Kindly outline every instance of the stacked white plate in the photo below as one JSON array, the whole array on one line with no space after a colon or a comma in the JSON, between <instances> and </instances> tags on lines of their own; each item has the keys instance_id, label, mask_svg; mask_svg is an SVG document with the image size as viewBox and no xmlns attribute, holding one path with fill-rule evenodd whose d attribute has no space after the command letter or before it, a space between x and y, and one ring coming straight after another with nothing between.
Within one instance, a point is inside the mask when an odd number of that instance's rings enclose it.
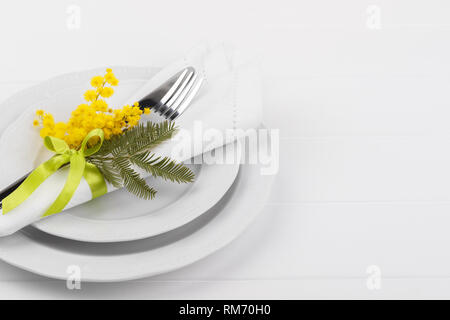
<instances>
[{"instance_id":1,"label":"stacked white plate","mask_svg":"<svg viewBox=\"0 0 450 320\"><path fill-rule=\"evenodd\" d=\"M157 198L151 201L138 199L124 190L118 190L84 204L42 220L8 237L0 238L0 259L23 269L52 278L66 279L68 267L73 265L80 266L82 281L121 281L146 277L174 270L195 262L221 248L233 240L247 227L263 206L271 186L272 176L262 175L258 164L235 163L231 164L199 164L189 165L196 174L195 183L181 185L150 178L149 183L158 190ZM91 74L102 73L102 69L64 75L47 81L17 94L1 105L0 133L4 131L8 123L16 119L23 111L31 106L44 107L60 103L62 97L76 107L80 94L84 91L86 82ZM135 91L152 77L158 70L153 68L143 68L115 67L121 79L121 92L125 94ZM7 185L12 181L3 181L0 174L0 185Z\"/></svg>"}]
</instances>

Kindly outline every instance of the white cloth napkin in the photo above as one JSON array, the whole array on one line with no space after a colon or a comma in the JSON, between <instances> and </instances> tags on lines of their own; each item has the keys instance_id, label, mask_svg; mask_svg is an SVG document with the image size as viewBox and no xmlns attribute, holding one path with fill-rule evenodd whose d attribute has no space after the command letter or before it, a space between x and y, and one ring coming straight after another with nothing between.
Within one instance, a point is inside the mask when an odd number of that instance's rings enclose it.
<instances>
[{"instance_id":1,"label":"white cloth napkin","mask_svg":"<svg viewBox=\"0 0 450 320\"><path fill-rule=\"evenodd\" d=\"M193 49L181 59L164 68L159 72L125 102L130 104L141 99L164 82L171 76L186 66L193 66L204 76L205 80L198 94L188 109L175 121L182 130L173 140L155 148L154 153L163 156L169 156L179 161L184 161L200 154L222 146L245 134L245 130L257 127L261 122L261 88L259 70L255 63L244 60L233 48L222 45L204 44ZM27 172L36 166L33 155L44 152L44 157L48 158L50 154L43 150L41 140L36 129L29 129L37 106L32 106L5 130L0 140L0 152L3 156L0 165L2 173L2 188L19 177L13 172ZM68 168L58 170L49 178L25 201L18 207L4 215L0 213L0 236L6 236L38 220L56 198L63 186L67 177ZM66 208L67 209L91 200L91 192L83 178L81 183ZM108 193L116 189L108 183ZM64 110L64 119L68 117L70 110ZM143 176L149 175L141 171ZM153 115L154 120L159 116Z\"/></svg>"}]
</instances>

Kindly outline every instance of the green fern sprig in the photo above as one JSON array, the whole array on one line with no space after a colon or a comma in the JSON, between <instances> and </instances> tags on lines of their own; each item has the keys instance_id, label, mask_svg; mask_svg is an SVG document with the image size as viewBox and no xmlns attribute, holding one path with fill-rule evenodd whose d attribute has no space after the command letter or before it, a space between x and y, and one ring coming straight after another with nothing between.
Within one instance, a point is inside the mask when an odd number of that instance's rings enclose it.
<instances>
[{"instance_id":1,"label":"green fern sprig","mask_svg":"<svg viewBox=\"0 0 450 320\"><path fill-rule=\"evenodd\" d=\"M104 177L106 181L107 181L117 188L121 188L123 185L121 176L115 169L112 163L112 161L104 161L100 159L102 158L90 156L86 160L93 164L100 170Z\"/></svg>"},{"instance_id":2,"label":"green fern sprig","mask_svg":"<svg viewBox=\"0 0 450 320\"><path fill-rule=\"evenodd\" d=\"M173 122L165 121L160 123L155 123L149 122L140 124L127 130L123 135L116 136L109 140L105 140L101 148L94 156L98 156L119 155L123 153L127 153L130 155L138 154L152 149L162 143L172 138L176 133L178 129Z\"/></svg>"},{"instance_id":3,"label":"green fern sprig","mask_svg":"<svg viewBox=\"0 0 450 320\"><path fill-rule=\"evenodd\" d=\"M113 166L119 173L122 178L124 187L130 192L141 198L146 199L153 199L156 194L156 190L147 185L146 181L140 177L138 173L132 169L130 161L124 157L117 157L112 159Z\"/></svg>"},{"instance_id":4,"label":"green fern sprig","mask_svg":"<svg viewBox=\"0 0 450 320\"><path fill-rule=\"evenodd\" d=\"M123 186L130 192L141 198L148 199L153 199L157 191L149 186L143 178L133 169L133 165L143 169L155 177L160 177L166 180L179 183L185 183L192 182L195 176L193 172L181 163L177 163L167 157L161 158L150 152L153 148L170 139L176 134L177 128L174 123L167 121L156 123L149 122L139 125L127 130L124 134L105 141L98 152L88 157L87 160L96 166L101 172L106 180L114 186L118 188Z\"/></svg>"},{"instance_id":5,"label":"green fern sprig","mask_svg":"<svg viewBox=\"0 0 450 320\"><path fill-rule=\"evenodd\" d=\"M160 177L165 180L169 180L173 182L182 183L193 182L194 178L193 172L186 167L182 163L177 163L167 157L161 158L162 157L157 157L149 152L144 152L146 153L139 154L134 157L130 158L130 161L137 166L152 174L155 177Z\"/></svg>"}]
</instances>

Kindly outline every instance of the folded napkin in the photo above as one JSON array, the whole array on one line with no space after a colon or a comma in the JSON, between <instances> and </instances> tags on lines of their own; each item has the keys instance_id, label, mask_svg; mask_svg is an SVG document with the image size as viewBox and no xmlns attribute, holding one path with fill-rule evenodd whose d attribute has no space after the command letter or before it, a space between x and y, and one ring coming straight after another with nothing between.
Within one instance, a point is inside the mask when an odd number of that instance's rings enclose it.
<instances>
[{"instance_id":1,"label":"folded napkin","mask_svg":"<svg viewBox=\"0 0 450 320\"><path fill-rule=\"evenodd\" d=\"M245 130L258 127L261 122L261 87L258 67L255 63L246 61L233 48L223 45L204 44L195 48L182 58L161 70L138 90L126 99L125 104L131 104L139 100L163 83L179 70L190 65L202 74L205 80L198 94L189 107L176 121L181 130L175 138L155 148L154 153L161 156L169 156L178 161L185 161L202 153L215 149L231 142L245 134ZM52 156L42 146L42 141L37 130L30 125L38 106L45 109L45 105L31 106L14 122L6 129L0 139L0 171L2 175L0 179L0 186L4 187ZM68 167L59 170L43 182L33 194L20 205L5 215L0 214L0 236L6 236L40 219L44 213L57 197L67 178ZM73 197L65 209L67 209L91 200L91 191L83 178ZM76 105L64 106L54 116L63 120L67 118ZM163 118L153 114L151 120L159 121ZM117 189L108 184L108 193ZM79 88L80 97L86 88ZM139 171L144 176L149 176L146 172Z\"/></svg>"}]
</instances>

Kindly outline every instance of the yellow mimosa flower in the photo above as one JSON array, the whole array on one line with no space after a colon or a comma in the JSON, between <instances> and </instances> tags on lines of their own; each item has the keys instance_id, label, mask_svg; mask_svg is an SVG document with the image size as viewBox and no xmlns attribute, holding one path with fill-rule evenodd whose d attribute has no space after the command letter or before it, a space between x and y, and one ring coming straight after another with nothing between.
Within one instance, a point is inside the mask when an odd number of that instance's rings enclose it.
<instances>
[{"instance_id":1,"label":"yellow mimosa flower","mask_svg":"<svg viewBox=\"0 0 450 320\"><path fill-rule=\"evenodd\" d=\"M94 90L87 90L84 95L85 100L89 102L92 102L96 100L97 99L97 95L98 95L96 91Z\"/></svg>"},{"instance_id":2,"label":"yellow mimosa flower","mask_svg":"<svg viewBox=\"0 0 450 320\"><path fill-rule=\"evenodd\" d=\"M91 85L96 88L103 86L103 84L105 80L106 79L102 76L94 76L91 80Z\"/></svg>"},{"instance_id":3,"label":"yellow mimosa flower","mask_svg":"<svg viewBox=\"0 0 450 320\"><path fill-rule=\"evenodd\" d=\"M88 102L79 105L71 112L71 116L67 122L55 122L52 115L41 110L37 110L36 113L40 120L34 120L32 125L37 126L42 125L40 132L41 137L50 136L54 136L66 141L71 148L78 148L86 135L92 130L98 128L104 130L105 139L108 140L114 136L123 134L124 130L137 125L143 113L149 114L151 109L140 110L138 102L131 106L127 105L119 109L114 109L108 106L108 102L98 97L107 98L114 94L114 90L108 85L115 86L118 82L111 70L108 67L107 72L104 76L96 76L91 79L91 85L97 89L93 90L87 90L84 94L84 99ZM88 142L93 144L93 141Z\"/></svg>"},{"instance_id":4,"label":"yellow mimosa flower","mask_svg":"<svg viewBox=\"0 0 450 320\"><path fill-rule=\"evenodd\" d=\"M113 86L117 86L119 81L118 80L112 72L105 74L105 78L106 82Z\"/></svg>"},{"instance_id":5,"label":"yellow mimosa flower","mask_svg":"<svg viewBox=\"0 0 450 320\"><path fill-rule=\"evenodd\" d=\"M100 95L105 98L107 98L113 95L114 91L112 88L108 87L104 87L99 90Z\"/></svg>"}]
</instances>

